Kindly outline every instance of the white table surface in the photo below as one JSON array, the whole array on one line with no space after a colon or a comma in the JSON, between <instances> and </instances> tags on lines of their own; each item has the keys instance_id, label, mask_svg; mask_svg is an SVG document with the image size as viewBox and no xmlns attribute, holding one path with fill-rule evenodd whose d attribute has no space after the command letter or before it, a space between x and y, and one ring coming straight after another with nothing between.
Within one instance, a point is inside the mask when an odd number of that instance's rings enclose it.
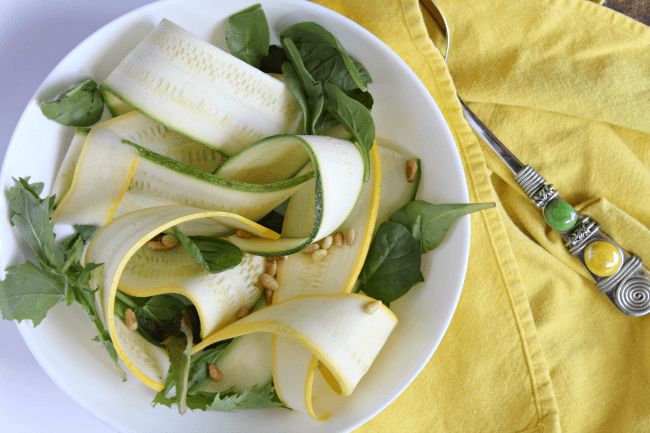
<instances>
[{"instance_id":1,"label":"white table surface","mask_svg":"<svg viewBox=\"0 0 650 433\"><path fill-rule=\"evenodd\" d=\"M0 5L0 156L3 160L14 129L24 109L44 79L66 54L86 38L104 25L128 12L151 2L151 0L117 0L105 1L61 0L1 0ZM0 320L0 433L75 433L79 432L108 433L113 431L84 410L58 388L42 369L26 346L14 322Z\"/></svg>"}]
</instances>

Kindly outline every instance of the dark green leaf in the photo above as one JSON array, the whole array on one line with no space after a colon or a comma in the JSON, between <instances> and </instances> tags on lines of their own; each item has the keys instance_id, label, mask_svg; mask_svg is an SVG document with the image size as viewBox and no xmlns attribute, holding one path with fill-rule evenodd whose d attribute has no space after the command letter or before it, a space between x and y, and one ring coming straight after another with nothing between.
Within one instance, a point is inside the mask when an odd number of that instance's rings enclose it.
<instances>
[{"instance_id":1,"label":"dark green leaf","mask_svg":"<svg viewBox=\"0 0 650 433\"><path fill-rule=\"evenodd\" d=\"M269 54L262 58L260 66L260 71L267 73L274 73L279 74L283 73L281 69L282 65L288 60L287 56L283 48L272 44L269 48Z\"/></svg>"},{"instance_id":2,"label":"dark green leaf","mask_svg":"<svg viewBox=\"0 0 650 433\"><path fill-rule=\"evenodd\" d=\"M6 269L7 275L5 280L0 282L0 310L5 320L32 320L35 327L44 319L49 309L65 299L67 280L65 275L61 275L47 270L43 270L30 262L26 262Z\"/></svg>"},{"instance_id":3,"label":"dark green leaf","mask_svg":"<svg viewBox=\"0 0 650 433\"><path fill-rule=\"evenodd\" d=\"M54 225L51 221L52 205L49 199L41 200L36 192L42 189L42 184L29 184L26 179L19 178L13 181L17 184L6 193L11 208L10 217L11 222L19 231L23 239L34 252L40 264L48 268L55 268L57 264L55 253L55 237L53 229Z\"/></svg>"},{"instance_id":4,"label":"dark green leaf","mask_svg":"<svg viewBox=\"0 0 650 433\"><path fill-rule=\"evenodd\" d=\"M243 253L237 246L226 240L205 236L188 236L183 233L176 226L171 229L173 233L190 254L203 268L212 273L218 273L232 268L240 264L243 259Z\"/></svg>"},{"instance_id":5,"label":"dark green leaf","mask_svg":"<svg viewBox=\"0 0 650 433\"><path fill-rule=\"evenodd\" d=\"M308 98L301 84L300 78L297 74L293 65L289 62L285 62L282 66L282 74L284 75L285 83L290 92L299 104L303 115L303 132L306 134L311 134L311 106Z\"/></svg>"},{"instance_id":6,"label":"dark green leaf","mask_svg":"<svg viewBox=\"0 0 650 433\"><path fill-rule=\"evenodd\" d=\"M465 215L478 211L494 207L495 203L463 204L441 204L437 205L421 200L417 200L409 203L397 211L390 217L390 221L398 223L410 229L412 229L418 218L421 218L421 252L423 254L437 247L444 239L448 231L454 222L459 218Z\"/></svg>"},{"instance_id":7,"label":"dark green leaf","mask_svg":"<svg viewBox=\"0 0 650 433\"><path fill-rule=\"evenodd\" d=\"M382 223L370 246L366 260L359 276L359 280L363 283L362 289L367 295L380 300L386 305L402 296L417 282L420 275L421 256L419 244L407 229L399 223L389 222Z\"/></svg>"},{"instance_id":8,"label":"dark green leaf","mask_svg":"<svg viewBox=\"0 0 650 433\"><path fill-rule=\"evenodd\" d=\"M45 99L40 105L42 112L47 118L67 126L86 127L94 124L99 121L103 113L104 103L102 95L95 82L89 79L80 83L76 83L61 91L57 91Z\"/></svg>"},{"instance_id":9,"label":"dark green leaf","mask_svg":"<svg viewBox=\"0 0 650 433\"><path fill-rule=\"evenodd\" d=\"M214 380L210 377L208 364L213 364L219 367L219 362L221 358L230 352L236 343L237 338L232 340L232 341L220 344L218 346L204 350L199 354L192 357L188 379L188 394L194 394L203 389L208 382Z\"/></svg>"},{"instance_id":10,"label":"dark green leaf","mask_svg":"<svg viewBox=\"0 0 650 433\"><path fill-rule=\"evenodd\" d=\"M324 88L325 94L325 107L354 138L360 148L364 163L364 181L369 180L370 170L370 158L369 153L375 138L375 125L372 116L366 107L361 103L349 97L340 89L330 84L325 84Z\"/></svg>"},{"instance_id":11,"label":"dark green leaf","mask_svg":"<svg viewBox=\"0 0 650 433\"><path fill-rule=\"evenodd\" d=\"M316 81L324 83L330 83L345 91L357 88L366 91L370 77L366 70L360 64L352 59L341 44L330 32L314 22L303 22L291 26L281 32L280 39L290 38L298 49L300 55L307 70ZM363 77L360 72L360 68L363 72Z\"/></svg>"},{"instance_id":12,"label":"dark green leaf","mask_svg":"<svg viewBox=\"0 0 650 433\"><path fill-rule=\"evenodd\" d=\"M256 385L240 394L230 393L222 393L216 394L212 404L205 409L211 411L234 412L244 409L277 408L281 408L285 407L281 402L274 391L272 382L271 381L262 387Z\"/></svg>"},{"instance_id":13,"label":"dark green leaf","mask_svg":"<svg viewBox=\"0 0 650 433\"><path fill-rule=\"evenodd\" d=\"M152 404L163 404L170 407L174 402L178 407L180 415L186 413L187 403L188 380L190 365L191 353L193 345L193 338L189 318L186 313L179 322L179 333L169 336L165 341L165 345L169 353L170 365L163 390L157 393ZM176 388L174 397L166 397L172 388Z\"/></svg>"},{"instance_id":14,"label":"dark green leaf","mask_svg":"<svg viewBox=\"0 0 650 433\"><path fill-rule=\"evenodd\" d=\"M231 16L226 23L226 43L232 55L259 69L261 65L262 58L269 54L270 36L268 23L265 15L260 5L258 4L243 11Z\"/></svg>"}]
</instances>

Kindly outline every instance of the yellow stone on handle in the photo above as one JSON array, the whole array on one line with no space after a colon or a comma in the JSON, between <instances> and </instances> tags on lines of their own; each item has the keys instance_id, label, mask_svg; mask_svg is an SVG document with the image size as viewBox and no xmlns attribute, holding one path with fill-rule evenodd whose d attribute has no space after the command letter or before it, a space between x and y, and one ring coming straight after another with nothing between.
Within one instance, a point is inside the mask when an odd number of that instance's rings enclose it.
<instances>
[{"instance_id":1,"label":"yellow stone on handle","mask_svg":"<svg viewBox=\"0 0 650 433\"><path fill-rule=\"evenodd\" d=\"M595 275L602 277L607 277L612 275L618 271L622 264L622 256L620 251L616 246L609 242L601 240L590 243L585 249L584 254L584 259L588 269Z\"/></svg>"}]
</instances>

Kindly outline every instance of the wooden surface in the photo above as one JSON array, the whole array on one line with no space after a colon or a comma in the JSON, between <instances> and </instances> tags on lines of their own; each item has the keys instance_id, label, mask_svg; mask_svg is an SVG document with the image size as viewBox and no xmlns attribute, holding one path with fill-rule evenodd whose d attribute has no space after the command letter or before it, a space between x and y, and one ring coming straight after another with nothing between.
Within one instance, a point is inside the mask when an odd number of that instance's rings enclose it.
<instances>
[{"instance_id":1,"label":"wooden surface","mask_svg":"<svg viewBox=\"0 0 650 433\"><path fill-rule=\"evenodd\" d=\"M604 5L610 8L620 12L637 20L647 25L650 25L650 1L646 0L607 0Z\"/></svg>"}]
</instances>

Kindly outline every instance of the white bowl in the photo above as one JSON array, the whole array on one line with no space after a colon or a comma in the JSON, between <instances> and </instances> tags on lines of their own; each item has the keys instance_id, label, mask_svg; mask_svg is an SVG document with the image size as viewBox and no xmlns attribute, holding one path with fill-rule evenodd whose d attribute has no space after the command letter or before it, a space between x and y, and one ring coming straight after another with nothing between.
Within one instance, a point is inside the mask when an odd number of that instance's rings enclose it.
<instances>
[{"instance_id":1,"label":"white bowl","mask_svg":"<svg viewBox=\"0 0 650 433\"><path fill-rule=\"evenodd\" d=\"M427 280L390 306L401 320L372 367L349 399L349 405L325 422L316 422L306 415L283 409L254 410L226 413L193 411L181 416L173 409L149 406L155 393L130 374L127 382L122 382L100 345L92 341L94 332L81 308L57 305L37 328L24 321L18 327L29 348L50 377L81 406L114 429L120 431L147 432L210 431L329 433L350 431L372 418L395 399L415 378L428 361L444 335L456 307L463 283L469 251L470 229L469 217L464 217L453 226L442 246L423 257L423 272ZM297 22L315 21L331 31L354 57L361 61L371 74L373 81L369 88L375 100L373 111L379 142L402 148L422 159L422 181L418 197L436 203L468 202L468 196L462 165L452 136L437 106L417 77L400 58L375 36L351 21L327 9L305 1L276 0L261 2L270 24L272 43L278 44L277 36L282 29ZM0 176L4 192L13 185L12 178L31 176L31 180L43 182L48 193L74 130L48 120L41 114L38 101L52 90L85 77L101 82L130 50L164 17L225 50L224 24L227 17L258 1L200 0L184 2L174 0L154 3L129 13L97 31L65 57L46 79L24 112L10 143ZM9 223L6 198L0 198L0 270L31 256Z\"/></svg>"}]
</instances>

